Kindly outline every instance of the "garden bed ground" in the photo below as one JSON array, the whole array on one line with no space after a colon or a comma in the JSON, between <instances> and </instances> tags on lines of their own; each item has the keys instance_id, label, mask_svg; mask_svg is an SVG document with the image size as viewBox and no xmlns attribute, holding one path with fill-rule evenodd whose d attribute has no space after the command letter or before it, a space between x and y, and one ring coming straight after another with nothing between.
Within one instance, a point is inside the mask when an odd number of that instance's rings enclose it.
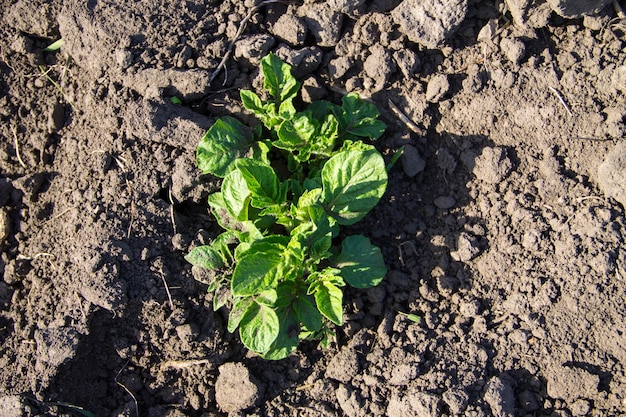
<instances>
[{"instance_id":1,"label":"garden bed ground","mask_svg":"<svg viewBox=\"0 0 626 417\"><path fill-rule=\"evenodd\" d=\"M626 331L625 164L626 23L610 5L594 17L565 19L543 2L495 1L444 2L379 0L363 1L296 2L208 1L162 2L2 0L0 103L0 341L0 416L57 415L198 416L245 415L268 416L605 416L626 414ZM403 145L406 153L390 173L388 191L373 212L346 233L365 233L382 249L390 273L378 288L346 292L345 321L330 349L323 350L311 342L286 360L271 363L250 355L225 327L226 311L211 310L211 301L183 258L190 247L213 239L220 230L207 211L206 196L220 187L216 178L200 176L194 164L195 145L216 117L228 114L251 120L239 103L238 90L260 86L258 60L270 50L291 62L305 87L304 101L323 98L337 102L346 91L356 91L377 105L389 129L376 145L388 160ZM420 6L440 12L438 20L417 24ZM43 49L61 36L65 43L58 52ZM422 320L416 324L399 312L418 314ZM219 66L235 38L232 54Z\"/></svg>"}]
</instances>

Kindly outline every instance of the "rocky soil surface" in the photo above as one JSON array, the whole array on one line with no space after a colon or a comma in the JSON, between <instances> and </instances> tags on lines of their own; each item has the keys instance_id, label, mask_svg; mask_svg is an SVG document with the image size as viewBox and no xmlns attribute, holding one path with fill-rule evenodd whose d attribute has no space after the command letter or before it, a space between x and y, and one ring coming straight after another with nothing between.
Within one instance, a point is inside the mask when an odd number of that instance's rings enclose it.
<instances>
[{"instance_id":1,"label":"rocky soil surface","mask_svg":"<svg viewBox=\"0 0 626 417\"><path fill-rule=\"evenodd\" d=\"M626 152L624 116L626 109L626 20L617 2L573 0L422 0L240 1L0 0L0 251L0 415L195 416L614 416L626 414L626 219ZM218 179L200 175L194 164L195 146L216 117L228 115L252 121L239 102L239 89L260 87L259 60L272 51L294 66L294 75L305 85L302 100L340 100L344 92L356 92L376 104L389 128L376 145L388 160L404 145L404 155L391 171L387 193L371 214L347 232L364 233L382 248L389 273L379 288L348 291L345 296L345 323L327 350L310 343L285 360L270 363L250 354L226 328L227 309L212 312L211 300L183 257L192 246L213 240L220 230L207 211L206 196L220 187ZM44 49L61 37L65 41L58 51ZM421 316L417 324L403 312Z\"/></svg>"}]
</instances>

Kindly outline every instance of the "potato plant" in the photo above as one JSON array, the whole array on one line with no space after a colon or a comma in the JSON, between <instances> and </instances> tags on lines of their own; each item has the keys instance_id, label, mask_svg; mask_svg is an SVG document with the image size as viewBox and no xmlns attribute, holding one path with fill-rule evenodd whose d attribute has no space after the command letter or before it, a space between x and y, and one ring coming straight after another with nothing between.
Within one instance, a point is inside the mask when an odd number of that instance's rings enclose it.
<instances>
[{"instance_id":1,"label":"potato plant","mask_svg":"<svg viewBox=\"0 0 626 417\"><path fill-rule=\"evenodd\" d=\"M191 264L217 271L207 288L214 293L214 309L229 305L228 331L233 332L238 329L241 340L247 348L268 359L282 359L296 349L300 340L318 339L327 344L332 333L332 327L343 323L342 288L347 284L357 288L367 288L378 285L387 273L380 249L362 235L347 236L339 241L340 226L352 225L360 220L378 203L387 186L387 172L382 156L372 145L364 143L361 139L378 139L386 129L375 106L352 94L344 96L341 106L325 101L315 101L298 112L294 102L301 85L291 74L291 67L271 53L260 61L267 101L248 89L240 92L243 105L262 122L251 128L232 117L222 117L211 126L197 147L196 160L201 172L223 178L221 190L209 196L208 203L219 225L225 230L208 245L195 247L185 257Z\"/></svg>"}]
</instances>

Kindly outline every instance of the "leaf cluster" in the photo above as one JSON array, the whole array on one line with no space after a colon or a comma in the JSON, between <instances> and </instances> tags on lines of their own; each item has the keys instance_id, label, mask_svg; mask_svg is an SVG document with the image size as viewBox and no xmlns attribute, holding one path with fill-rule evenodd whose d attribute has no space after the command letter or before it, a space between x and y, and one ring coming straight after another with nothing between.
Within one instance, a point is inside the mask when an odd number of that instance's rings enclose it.
<instances>
[{"instance_id":1,"label":"leaf cluster","mask_svg":"<svg viewBox=\"0 0 626 417\"><path fill-rule=\"evenodd\" d=\"M320 339L327 344L333 325L343 324L342 288L347 284L357 288L368 288L379 284L387 272L380 249L362 235L348 236L338 243L339 226L351 225L362 219L379 201L387 186L387 172L382 156L374 147L360 140L380 138L385 127L375 106L352 94L344 96L341 106L325 101L315 101L299 112L294 104L301 85L291 74L291 67L272 54L261 60L264 83L269 99L264 100L252 91L240 91L242 102L262 123L253 129L229 116L218 119L201 140L196 153L197 165L203 173L223 178L221 190L209 196L208 203L218 222L226 230L207 245L196 247L185 257L191 264L217 271L215 278L206 283L214 294L214 309L229 305L228 331L238 331L245 347L268 359L282 359L295 350L302 339Z\"/></svg>"}]
</instances>

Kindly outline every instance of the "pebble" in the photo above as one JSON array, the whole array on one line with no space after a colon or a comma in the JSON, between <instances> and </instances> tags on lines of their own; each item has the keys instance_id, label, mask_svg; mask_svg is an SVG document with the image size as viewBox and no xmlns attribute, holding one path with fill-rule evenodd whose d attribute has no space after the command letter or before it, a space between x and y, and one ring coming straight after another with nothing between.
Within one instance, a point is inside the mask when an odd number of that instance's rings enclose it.
<instances>
[{"instance_id":1,"label":"pebble","mask_svg":"<svg viewBox=\"0 0 626 417\"><path fill-rule=\"evenodd\" d=\"M437 74L432 77L428 83L426 91L426 101L435 103L441 101L445 95L449 92L450 84L448 78L445 74Z\"/></svg>"},{"instance_id":2,"label":"pebble","mask_svg":"<svg viewBox=\"0 0 626 417\"><path fill-rule=\"evenodd\" d=\"M449 196L440 196L436 198L435 198L433 203L437 208L442 209L448 209L452 208L456 204L456 200L453 197Z\"/></svg>"},{"instance_id":3,"label":"pebble","mask_svg":"<svg viewBox=\"0 0 626 417\"><path fill-rule=\"evenodd\" d=\"M417 150L414 146L410 145L405 145L403 151L401 159L402 166L405 173L408 177L415 177L416 175L424 170L426 163Z\"/></svg>"}]
</instances>

